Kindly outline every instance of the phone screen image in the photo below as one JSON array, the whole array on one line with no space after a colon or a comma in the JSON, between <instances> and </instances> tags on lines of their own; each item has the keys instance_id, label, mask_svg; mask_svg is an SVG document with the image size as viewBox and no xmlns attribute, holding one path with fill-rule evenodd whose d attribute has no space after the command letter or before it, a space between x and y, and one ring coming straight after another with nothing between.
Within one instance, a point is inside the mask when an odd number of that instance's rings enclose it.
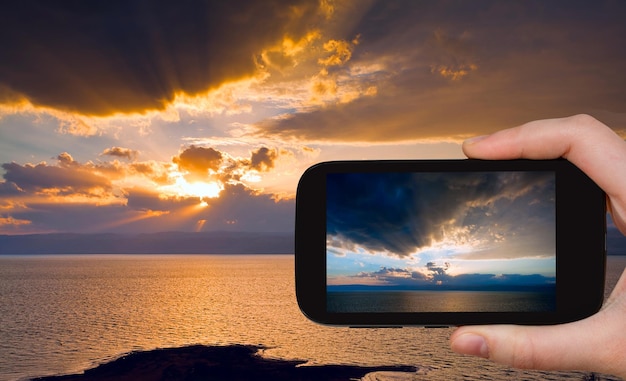
<instances>
[{"instance_id":1,"label":"phone screen image","mask_svg":"<svg viewBox=\"0 0 626 381\"><path fill-rule=\"evenodd\" d=\"M511 171L447 172L355 172L327 173L325 181L326 262L326 312L331 313L514 312L551 312L557 309L556 175L554 171Z\"/></svg>"}]
</instances>

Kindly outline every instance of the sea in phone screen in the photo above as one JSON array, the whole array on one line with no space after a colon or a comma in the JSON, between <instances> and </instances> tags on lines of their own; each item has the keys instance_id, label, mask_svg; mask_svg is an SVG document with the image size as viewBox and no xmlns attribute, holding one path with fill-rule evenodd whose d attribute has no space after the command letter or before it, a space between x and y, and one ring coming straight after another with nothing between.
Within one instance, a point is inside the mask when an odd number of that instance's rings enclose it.
<instances>
[{"instance_id":1,"label":"sea in phone screen","mask_svg":"<svg viewBox=\"0 0 626 381\"><path fill-rule=\"evenodd\" d=\"M551 171L504 171L500 172L441 172L329 173L326 178L326 305L329 313L471 312L528 312L553 311L556 307L556 235L555 174Z\"/></svg>"}]
</instances>

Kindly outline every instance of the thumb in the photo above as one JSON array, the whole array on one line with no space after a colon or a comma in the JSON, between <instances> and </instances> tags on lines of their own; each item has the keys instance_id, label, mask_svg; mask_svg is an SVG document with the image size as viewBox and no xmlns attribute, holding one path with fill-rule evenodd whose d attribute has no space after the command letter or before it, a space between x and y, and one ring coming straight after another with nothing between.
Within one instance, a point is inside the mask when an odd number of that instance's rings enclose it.
<instances>
[{"instance_id":1,"label":"thumb","mask_svg":"<svg viewBox=\"0 0 626 381\"><path fill-rule=\"evenodd\" d=\"M458 328L450 337L452 350L459 353L487 358L495 362L518 368L549 370L572 370L595 371L623 376L619 371L623 372L624 360L620 358L623 350L617 350L610 345L618 333L612 331L601 313L583 320L567 324L551 326L521 326L515 325L469 326Z\"/></svg>"}]
</instances>

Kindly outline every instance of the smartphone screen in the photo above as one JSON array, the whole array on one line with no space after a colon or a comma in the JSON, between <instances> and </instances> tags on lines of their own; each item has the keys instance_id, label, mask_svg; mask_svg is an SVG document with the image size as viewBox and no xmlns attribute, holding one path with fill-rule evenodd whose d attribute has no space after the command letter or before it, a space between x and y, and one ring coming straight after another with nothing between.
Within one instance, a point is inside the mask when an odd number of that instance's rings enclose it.
<instances>
[{"instance_id":1,"label":"smartphone screen","mask_svg":"<svg viewBox=\"0 0 626 381\"><path fill-rule=\"evenodd\" d=\"M605 267L606 195L590 178L568 161L560 159L495 161L466 160L386 161L344 161L320 163L309 168L300 179L296 199L295 259L296 293L299 306L306 316L322 324L378 327L411 325L436 326L475 324L554 324L577 320L596 312L602 305Z\"/></svg>"},{"instance_id":2,"label":"smartphone screen","mask_svg":"<svg viewBox=\"0 0 626 381\"><path fill-rule=\"evenodd\" d=\"M326 178L326 306L329 313L495 312L550 311L556 310L556 228L555 175L553 171L500 171L496 172L437 172L327 173Z\"/></svg>"}]
</instances>

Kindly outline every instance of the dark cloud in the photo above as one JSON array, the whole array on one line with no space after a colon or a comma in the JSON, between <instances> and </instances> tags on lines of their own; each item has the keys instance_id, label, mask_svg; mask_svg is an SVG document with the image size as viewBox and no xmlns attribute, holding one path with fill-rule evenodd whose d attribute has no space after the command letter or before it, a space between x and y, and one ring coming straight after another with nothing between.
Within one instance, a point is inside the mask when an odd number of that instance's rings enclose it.
<instances>
[{"instance_id":1,"label":"dark cloud","mask_svg":"<svg viewBox=\"0 0 626 381\"><path fill-rule=\"evenodd\" d=\"M533 234L538 234L531 242L538 247L554 247L554 176L546 172L484 172L480 173L365 173L327 174L327 233L335 244L339 242L347 248L357 246L371 252L384 252L401 257L406 256L445 238L449 238L459 245L475 240L481 240L484 247L492 248L501 255L520 256L520 253L502 253L503 242L510 245L513 240L522 240ZM538 256L551 255L549 250L539 251L535 249L525 254Z\"/></svg>"},{"instance_id":2,"label":"dark cloud","mask_svg":"<svg viewBox=\"0 0 626 381\"><path fill-rule=\"evenodd\" d=\"M75 165L73 160L70 155L66 153L59 155L60 166L52 166L42 163L36 165L28 164L22 165L15 163L6 163L1 165L5 171L4 178L7 182L12 183L21 189L30 193L46 191L52 194L63 195L81 194L88 195L100 195L103 191L108 193L112 188L111 182L107 176L96 173L90 169Z\"/></svg>"},{"instance_id":3,"label":"dark cloud","mask_svg":"<svg viewBox=\"0 0 626 381\"><path fill-rule=\"evenodd\" d=\"M173 162L177 164L179 168L184 171L188 171L192 177L200 180L207 179L209 175L209 171L217 172L221 164L222 164L223 154L219 151L209 147L200 147L192 145L184 150L179 156L173 158Z\"/></svg>"},{"instance_id":4,"label":"dark cloud","mask_svg":"<svg viewBox=\"0 0 626 381\"><path fill-rule=\"evenodd\" d=\"M273 0L260 2L243 0L226 2L141 0L102 2L28 0L8 3L3 6L0 40L3 52L0 68L0 102L25 97L35 104L85 114L104 115L119 112L140 112L151 109L162 109L178 93L197 94L229 81L251 76L255 71L255 57L269 46L280 43L285 34L299 39L320 15L317 2L298 0Z\"/></svg>"},{"instance_id":5,"label":"dark cloud","mask_svg":"<svg viewBox=\"0 0 626 381\"><path fill-rule=\"evenodd\" d=\"M450 267L450 263L446 262L445 262L443 266L438 265L434 262L429 262L426 264L426 268L431 274L432 278L437 281L441 279L441 277L445 277L448 276L447 271L448 271Z\"/></svg>"},{"instance_id":6,"label":"dark cloud","mask_svg":"<svg viewBox=\"0 0 626 381\"><path fill-rule=\"evenodd\" d=\"M176 197L172 196L168 197L164 197L153 190L141 189L133 189L128 191L126 206L134 210L157 212L164 212L168 213L186 207L197 205L200 203L201 199L198 197Z\"/></svg>"},{"instance_id":7,"label":"dark cloud","mask_svg":"<svg viewBox=\"0 0 626 381\"><path fill-rule=\"evenodd\" d=\"M204 200L210 205L205 214L207 222L204 227L205 230L217 230L226 228L230 230L251 231L292 231L294 226L294 199L276 199L270 194L263 194L255 191L241 184L226 184L218 198Z\"/></svg>"},{"instance_id":8,"label":"dark cloud","mask_svg":"<svg viewBox=\"0 0 626 381\"><path fill-rule=\"evenodd\" d=\"M587 112L619 129L626 129L626 118L608 117L607 113L626 114L626 50L615 48L622 45L621 36L626 35L626 3L609 1L590 2L486 1L378 1L345 36L360 34L359 44L343 69L346 78L354 78L377 89L374 96L362 97L352 102L332 105L257 123L258 134L318 141L373 142L424 139L461 139L470 135L487 133L536 119L564 116Z\"/></svg>"},{"instance_id":9,"label":"dark cloud","mask_svg":"<svg viewBox=\"0 0 626 381\"><path fill-rule=\"evenodd\" d=\"M447 273L449 265L439 266L431 262L425 266L424 272L417 271L410 269L383 267L379 270L370 272L362 272L356 275L349 277L353 283L344 283L344 285L369 284L365 279L372 281L380 287L389 287L405 289L426 289L433 290L437 289L456 290L518 290L526 288L553 288L557 279L553 276L545 276L538 274L492 274L474 273L451 275Z\"/></svg>"},{"instance_id":10,"label":"dark cloud","mask_svg":"<svg viewBox=\"0 0 626 381\"><path fill-rule=\"evenodd\" d=\"M5 182L0 182L0 196L2 196L6 197L18 195L24 192L13 182L11 181L3 181Z\"/></svg>"},{"instance_id":11,"label":"dark cloud","mask_svg":"<svg viewBox=\"0 0 626 381\"><path fill-rule=\"evenodd\" d=\"M105 199L112 200L122 195L116 189L114 182L128 174L128 169L116 161L111 163L95 163L91 162L81 163L75 160L69 152L62 152L55 157L57 164L50 164L43 162L36 164L27 163L23 165L14 162L1 164L1 168L5 171L3 175L5 182L0 187L9 190L13 189L11 197L17 198L27 198L69 196L91 197L97 202L101 202Z\"/></svg>"},{"instance_id":12,"label":"dark cloud","mask_svg":"<svg viewBox=\"0 0 626 381\"><path fill-rule=\"evenodd\" d=\"M12 233L18 234L31 233L72 232L78 233L104 231L115 231L120 225L120 221L127 222L137 217L136 213L130 213L127 207L118 204L100 205L89 203L53 203L41 200L27 202L26 208L13 210L10 215L17 220L31 221L28 225L19 226L19 230L15 229ZM132 232L127 224L119 232Z\"/></svg>"},{"instance_id":13,"label":"dark cloud","mask_svg":"<svg viewBox=\"0 0 626 381\"><path fill-rule=\"evenodd\" d=\"M392 285L401 283L412 284L430 283L430 278L425 274L421 272L409 269L380 267L382 268L380 270L372 272L361 272L354 277L359 278L372 278L387 284L392 284Z\"/></svg>"},{"instance_id":14,"label":"dark cloud","mask_svg":"<svg viewBox=\"0 0 626 381\"><path fill-rule=\"evenodd\" d=\"M403 283L403 280L411 277L411 271L407 269L381 267L379 271L373 271L369 272L363 271L355 275L349 276L345 284L357 284L364 283L369 284L374 283L380 285L396 285L399 283Z\"/></svg>"},{"instance_id":15,"label":"dark cloud","mask_svg":"<svg viewBox=\"0 0 626 381\"><path fill-rule=\"evenodd\" d=\"M276 149L270 149L266 147L262 147L251 153L250 164L250 168L260 171L268 171L274 167L274 161L278 158L278 153Z\"/></svg>"},{"instance_id":16,"label":"dark cloud","mask_svg":"<svg viewBox=\"0 0 626 381\"><path fill-rule=\"evenodd\" d=\"M117 157L122 158L124 158L131 161L136 159L138 155L138 151L126 148L118 147L112 147L104 150L101 154L101 155Z\"/></svg>"}]
</instances>

